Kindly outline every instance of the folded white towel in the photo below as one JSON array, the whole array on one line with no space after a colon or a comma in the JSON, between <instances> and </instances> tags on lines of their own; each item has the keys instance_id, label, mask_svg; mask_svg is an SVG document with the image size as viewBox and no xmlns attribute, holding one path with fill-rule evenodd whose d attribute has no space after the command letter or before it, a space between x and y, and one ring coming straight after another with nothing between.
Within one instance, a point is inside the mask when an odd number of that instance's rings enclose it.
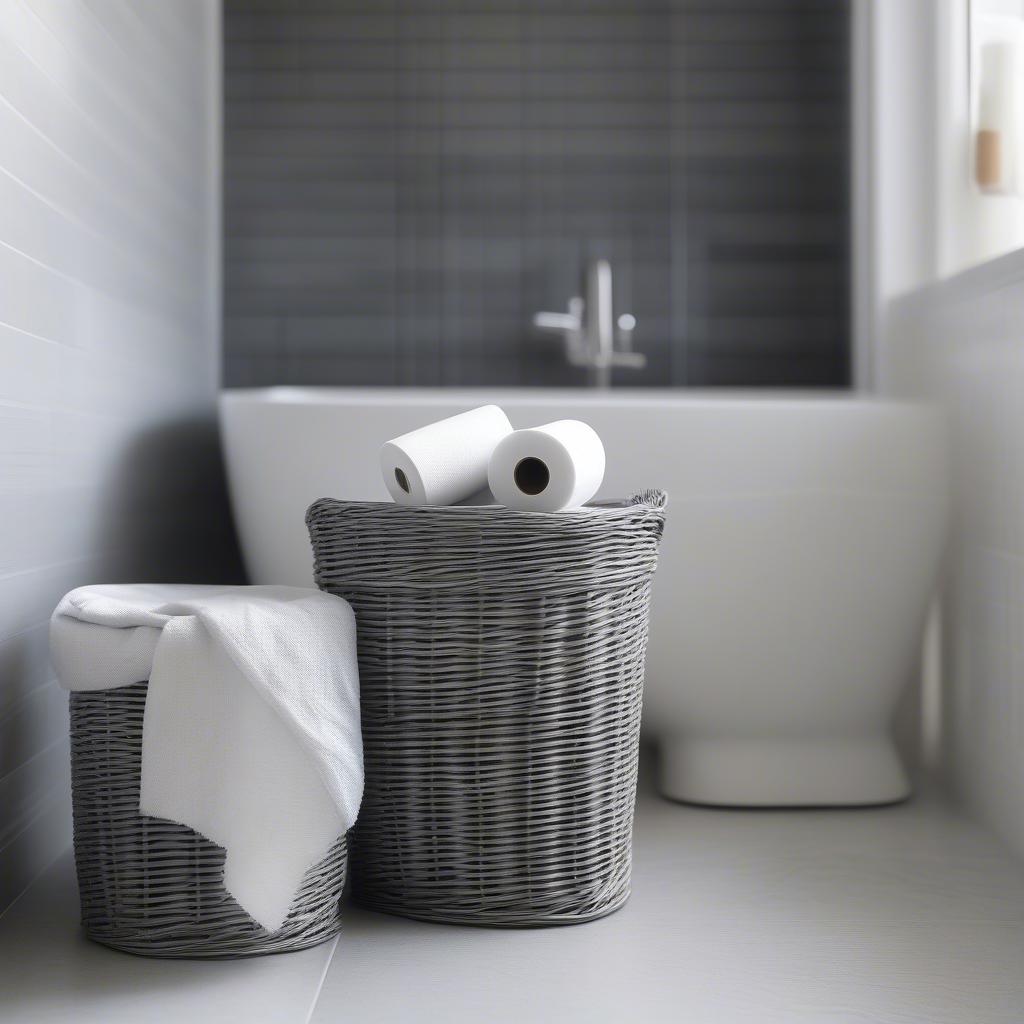
<instances>
[{"instance_id":1,"label":"folded white towel","mask_svg":"<svg viewBox=\"0 0 1024 1024\"><path fill-rule=\"evenodd\" d=\"M143 736L140 812L186 824L225 849L225 887L257 922L272 932L281 926L305 872L326 855L334 841L354 824L362 796L363 778L355 623L350 606L338 597L298 588L126 585L83 587L66 595L51 620L51 646L57 674L66 689L107 689L149 679Z\"/></svg>"}]
</instances>

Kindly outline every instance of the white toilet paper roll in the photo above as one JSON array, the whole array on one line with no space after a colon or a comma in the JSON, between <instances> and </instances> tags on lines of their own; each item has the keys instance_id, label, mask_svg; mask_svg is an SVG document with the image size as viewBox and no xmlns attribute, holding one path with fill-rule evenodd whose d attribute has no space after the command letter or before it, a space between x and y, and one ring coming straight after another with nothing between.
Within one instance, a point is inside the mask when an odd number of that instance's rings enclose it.
<instances>
[{"instance_id":1,"label":"white toilet paper roll","mask_svg":"<svg viewBox=\"0 0 1024 1024\"><path fill-rule=\"evenodd\" d=\"M494 450L488 469L488 484L497 501L509 507L526 511L555 511L579 506L593 497L602 483L605 467L605 452L599 436L588 424L574 420L563 420L534 428L515 431L503 439Z\"/></svg>"},{"instance_id":2,"label":"white toilet paper roll","mask_svg":"<svg viewBox=\"0 0 1024 1024\"><path fill-rule=\"evenodd\" d=\"M394 501L404 505L451 505L465 500L486 488L488 462L497 444L513 430L505 413L497 405L487 405L431 424L386 442L380 450L380 462L385 484Z\"/></svg>"}]
</instances>

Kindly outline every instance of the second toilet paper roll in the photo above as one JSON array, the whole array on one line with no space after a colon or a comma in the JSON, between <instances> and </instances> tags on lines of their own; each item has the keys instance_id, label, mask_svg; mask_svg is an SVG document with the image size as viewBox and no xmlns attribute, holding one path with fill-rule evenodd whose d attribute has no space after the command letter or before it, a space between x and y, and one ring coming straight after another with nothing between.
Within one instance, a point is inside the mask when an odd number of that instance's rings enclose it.
<instances>
[{"instance_id":1,"label":"second toilet paper roll","mask_svg":"<svg viewBox=\"0 0 1024 1024\"><path fill-rule=\"evenodd\" d=\"M385 484L394 501L404 505L451 505L475 497L473 503L486 503L484 496L476 497L487 485L488 462L497 444L513 430L505 413L497 405L487 405L434 423L408 433L385 443L380 450L380 463Z\"/></svg>"},{"instance_id":2,"label":"second toilet paper roll","mask_svg":"<svg viewBox=\"0 0 1024 1024\"><path fill-rule=\"evenodd\" d=\"M605 469L605 452L599 436L588 424L573 420L562 420L538 427L509 433L495 448L488 469L488 483L496 500L507 507L527 511L551 512L580 506L594 496L602 483Z\"/></svg>"}]
</instances>

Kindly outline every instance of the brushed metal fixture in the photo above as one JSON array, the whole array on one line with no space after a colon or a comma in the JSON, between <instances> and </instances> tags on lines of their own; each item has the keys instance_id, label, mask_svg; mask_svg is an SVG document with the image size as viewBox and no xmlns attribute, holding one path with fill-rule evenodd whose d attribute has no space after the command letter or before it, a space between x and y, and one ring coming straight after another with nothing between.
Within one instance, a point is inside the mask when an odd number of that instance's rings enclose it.
<instances>
[{"instance_id":1,"label":"brushed metal fixture","mask_svg":"<svg viewBox=\"0 0 1024 1024\"><path fill-rule=\"evenodd\" d=\"M632 350L632 333L637 322L632 314L624 313L615 318L613 303L612 268L608 260L595 260L587 265L584 281L584 295L570 298L566 313L539 312L534 315L533 324L536 329L561 334L564 342L566 358L570 365L587 368L590 383L598 387L609 387L613 368L643 369L646 365L646 356Z\"/></svg>"}]
</instances>

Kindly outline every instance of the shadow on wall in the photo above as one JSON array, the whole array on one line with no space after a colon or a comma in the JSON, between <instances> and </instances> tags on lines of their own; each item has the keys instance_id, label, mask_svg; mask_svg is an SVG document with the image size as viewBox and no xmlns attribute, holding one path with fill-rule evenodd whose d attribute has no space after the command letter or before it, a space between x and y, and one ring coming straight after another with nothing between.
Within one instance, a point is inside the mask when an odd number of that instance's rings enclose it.
<instances>
[{"instance_id":1,"label":"shadow on wall","mask_svg":"<svg viewBox=\"0 0 1024 1024\"><path fill-rule=\"evenodd\" d=\"M99 516L99 550L117 551L115 572L110 578L118 581L155 582L245 583L245 576L229 503L224 466L216 421L206 416L169 421L139 433L128 445L107 493L107 504Z\"/></svg>"},{"instance_id":2,"label":"shadow on wall","mask_svg":"<svg viewBox=\"0 0 1024 1024\"><path fill-rule=\"evenodd\" d=\"M229 506L216 422L209 415L170 421L140 432L122 444L121 456L103 484L102 497L95 509L68 509L68 515L87 515L96 525L87 549L99 555L86 577L76 584L111 582L180 582L243 583L245 579ZM0 912L70 839L67 696L55 683L40 684L50 678L47 625L42 624L11 637L0 650L0 750Z\"/></svg>"}]
</instances>

